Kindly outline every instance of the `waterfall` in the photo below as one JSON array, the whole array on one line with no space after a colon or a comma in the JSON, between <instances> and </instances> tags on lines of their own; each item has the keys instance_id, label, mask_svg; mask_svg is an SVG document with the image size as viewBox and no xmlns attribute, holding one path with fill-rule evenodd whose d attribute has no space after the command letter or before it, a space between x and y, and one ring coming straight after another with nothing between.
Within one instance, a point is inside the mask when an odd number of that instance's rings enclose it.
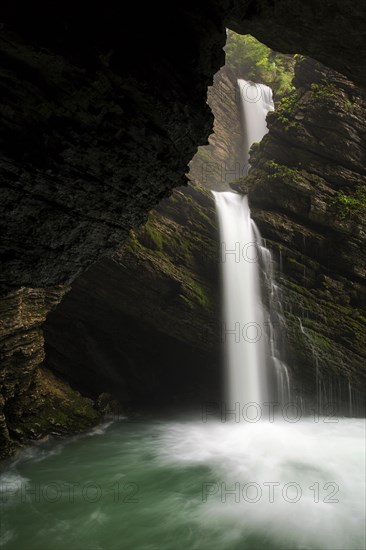
<instances>
[{"instance_id":1,"label":"waterfall","mask_svg":"<svg viewBox=\"0 0 366 550\"><path fill-rule=\"evenodd\" d=\"M263 333L264 321L259 279L258 251L253 221L251 220L247 197L232 192L214 192L219 221L222 250L221 258L223 269L223 315L224 319L223 334L226 351L227 368L226 375L227 400L231 410L235 403L240 403L242 407L245 403L254 402L259 404L265 402L268 394L266 384L266 352L265 339Z\"/></svg>"},{"instance_id":2,"label":"waterfall","mask_svg":"<svg viewBox=\"0 0 366 550\"><path fill-rule=\"evenodd\" d=\"M223 290L223 337L226 354L226 403L231 411L239 403L241 408L249 403L263 404L268 401L278 401L283 404L290 401L290 385L288 369L279 356L279 348L272 320L275 317L281 321L282 317L278 289L274 282L272 265L273 261L269 250L265 247L257 227L251 218L247 197L233 192L213 192L215 199L220 229ZM246 137L246 147L245 152L248 160L250 145L261 140L267 131L266 116L269 111L274 109L271 89L267 86L255 84L242 80L238 80L242 103L244 133ZM262 293L263 286L269 291L269 308L265 308ZM265 283L261 285L261 273Z\"/></svg>"},{"instance_id":3,"label":"waterfall","mask_svg":"<svg viewBox=\"0 0 366 550\"><path fill-rule=\"evenodd\" d=\"M274 106L271 88L265 85L251 82L242 79L238 79L238 84L240 95L242 110L242 118L245 154L245 161L248 169L249 167L249 150L253 143L260 142L263 137L268 131L266 123L266 117L269 111L274 111ZM248 172L245 169L244 173Z\"/></svg>"}]
</instances>

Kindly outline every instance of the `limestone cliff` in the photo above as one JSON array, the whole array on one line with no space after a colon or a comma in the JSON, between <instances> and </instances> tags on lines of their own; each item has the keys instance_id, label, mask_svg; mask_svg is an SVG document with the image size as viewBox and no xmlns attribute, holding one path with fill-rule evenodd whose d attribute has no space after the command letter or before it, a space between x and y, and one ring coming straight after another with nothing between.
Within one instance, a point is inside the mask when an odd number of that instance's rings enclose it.
<instances>
[{"instance_id":1,"label":"limestone cliff","mask_svg":"<svg viewBox=\"0 0 366 550\"><path fill-rule=\"evenodd\" d=\"M47 291L23 289L2 300L2 385L3 389L1 427L2 457L11 454L22 444L51 434L56 436L81 431L91 426L101 419L103 395L108 391L119 403L113 412L148 411L163 407L200 406L203 401L219 399L221 382L219 327L218 239L213 199L208 189L192 186L178 190L150 213L148 223L132 232L128 242L111 257L99 261L73 283L71 288L58 287Z\"/></svg>"},{"instance_id":2,"label":"limestone cliff","mask_svg":"<svg viewBox=\"0 0 366 550\"><path fill-rule=\"evenodd\" d=\"M163 4L131 5L128 23L122 4L95 2L86 10L81 6L23 5L16 0L2 8L0 16L1 98L0 118L2 130L0 139L1 215L1 269L0 290L3 294L23 287L40 288L69 283L100 257L118 249L132 227L136 227L146 219L147 212L175 187L184 184L188 164L199 146L205 143L212 129L213 118L206 102L207 88L224 61L226 26L242 34L250 33L276 50L302 53L317 58L361 83L365 83L365 4L349 0L332 0L328 2L290 0L209 0L205 3L175 1L167 8Z\"/></svg>"},{"instance_id":3,"label":"limestone cliff","mask_svg":"<svg viewBox=\"0 0 366 550\"><path fill-rule=\"evenodd\" d=\"M20 327L17 323L20 295L37 295L43 311L50 289L69 284L100 258L119 249L132 228L146 220L147 212L175 187L184 184L187 167L198 146L205 143L212 129L212 116L206 102L207 87L224 61L223 47L227 27L257 36L275 49L312 55L360 83L365 83L365 4L336 0L321 4L317 1L285 0L178 2L169 5L130 6L127 22L124 5L95 2L85 10L83 6L22 4L16 1L2 7L0 24L1 148L0 168L1 188L1 310L10 310L9 321L2 337L2 402L14 399L16 387L22 389L15 410L35 382L43 358L40 323L29 320ZM10 438L3 422L6 450ZM14 368L8 369L8 361L14 361ZM32 306L23 304L23 312Z\"/></svg>"},{"instance_id":4,"label":"limestone cliff","mask_svg":"<svg viewBox=\"0 0 366 550\"><path fill-rule=\"evenodd\" d=\"M1 369L0 428L0 459L13 453L20 444L52 434L59 435L80 431L101 419L99 413L91 407L91 403L69 387L67 383L60 381L42 365L45 356L42 326L50 310L58 303L65 292L63 288L57 287L48 290L24 288L9 295L0 301L1 313L0 333L1 347Z\"/></svg>"},{"instance_id":5,"label":"limestone cliff","mask_svg":"<svg viewBox=\"0 0 366 550\"><path fill-rule=\"evenodd\" d=\"M122 409L149 410L163 406L201 405L203 400L218 398L220 394L221 359L218 326L219 322L218 239L213 199L208 190L195 186L180 189L150 213L148 223L139 229L133 231L127 244L111 257L99 262L77 279L59 306L49 316L45 325L46 365L86 394L94 398L102 391L110 391L121 403Z\"/></svg>"},{"instance_id":6,"label":"limestone cliff","mask_svg":"<svg viewBox=\"0 0 366 550\"><path fill-rule=\"evenodd\" d=\"M209 137L209 145L200 147L190 163L189 180L218 191L229 190L229 183L244 175L244 169L243 138L242 133L240 100L237 83L237 74L225 65L215 76L213 84L208 90L208 103L214 115L214 123L213 132Z\"/></svg>"},{"instance_id":7,"label":"limestone cliff","mask_svg":"<svg viewBox=\"0 0 366 550\"><path fill-rule=\"evenodd\" d=\"M365 140L366 136L365 93L346 78L309 59L302 59L296 64L295 91L285 98L277 111L268 115L269 134L260 143L252 148L250 160L253 168L238 188L249 193L252 214L276 259L286 316L288 343L288 361L292 367L298 391L327 400L348 401L350 391L354 402L359 401L366 375L366 230L365 222L366 204Z\"/></svg>"}]
</instances>

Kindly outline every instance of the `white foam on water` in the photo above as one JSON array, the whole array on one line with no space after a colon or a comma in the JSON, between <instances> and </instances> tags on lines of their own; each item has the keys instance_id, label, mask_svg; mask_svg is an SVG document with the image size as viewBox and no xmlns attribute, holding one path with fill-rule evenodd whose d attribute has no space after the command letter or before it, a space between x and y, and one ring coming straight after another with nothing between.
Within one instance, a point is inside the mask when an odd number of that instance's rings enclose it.
<instances>
[{"instance_id":1,"label":"white foam on water","mask_svg":"<svg viewBox=\"0 0 366 550\"><path fill-rule=\"evenodd\" d=\"M284 544L283 548L364 549L365 540L365 421L361 419L341 419L334 423L329 423L320 418L318 423L309 418L296 423L280 421L250 424L214 423L207 424L187 423L172 424L161 436L156 450L159 461L166 466L209 465L212 473L207 480L208 485L203 487L203 495L208 498L199 508L198 517L203 524L214 526L219 523L234 539L243 540L247 537L265 533L273 541ZM279 485L273 486L274 501L270 503L270 489L268 484L272 482ZM257 502L253 501L262 493Z\"/></svg>"}]
</instances>

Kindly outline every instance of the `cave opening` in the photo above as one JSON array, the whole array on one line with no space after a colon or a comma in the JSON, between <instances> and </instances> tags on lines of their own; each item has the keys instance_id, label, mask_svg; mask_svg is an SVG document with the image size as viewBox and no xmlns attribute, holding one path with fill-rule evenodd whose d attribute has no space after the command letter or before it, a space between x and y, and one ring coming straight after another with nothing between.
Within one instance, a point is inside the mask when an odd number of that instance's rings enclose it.
<instances>
[{"instance_id":1,"label":"cave opening","mask_svg":"<svg viewBox=\"0 0 366 550\"><path fill-rule=\"evenodd\" d=\"M226 54L227 62L214 77L214 81L208 92L208 104L214 112L214 129L207 146L200 147L189 166L188 187L179 187L150 214L147 225L132 231L128 243L110 258L104 258L77 279L56 308L49 314L44 327L46 357L45 366L81 393L97 402L100 395L110 394L112 402L117 401L121 411L149 412L174 408L177 412L192 409L200 411L204 403L221 403L224 378L220 286L220 242L214 203L210 190L230 190L229 184L247 173L247 130L243 125L241 93L237 83L240 78L266 83L273 87L276 104L292 89L295 57L275 52L249 35L241 36L227 29ZM225 153L220 155L220 146Z\"/></svg>"},{"instance_id":2,"label":"cave opening","mask_svg":"<svg viewBox=\"0 0 366 550\"><path fill-rule=\"evenodd\" d=\"M264 84L272 87L274 100L274 127L280 125L285 143L290 141L313 105L309 102L297 109L306 86L317 100L331 98L334 89L340 85L338 74L309 58L275 52L249 35L240 35L227 30L226 63L215 76L208 93L208 103L214 114L214 131L209 138L208 145L200 147L190 165L188 188L179 187L150 214L147 224L131 232L128 242L111 257L104 258L79 277L54 311L49 314L44 327L46 356L45 366L83 395L98 403L98 396L108 394L121 410L147 412L174 408L181 411L191 408L200 409L205 402L221 403L224 379L223 358L223 324L221 320L220 285L220 241L212 197L208 190L222 191L234 189L248 194L255 208L254 218L272 248L275 269L285 291L296 286L301 292L284 300L287 326L283 328L282 347L287 349L286 360L293 364L293 384L298 402L310 399L311 407L319 399L325 408L335 401L343 414L364 414L363 398L358 388L360 372L355 375L341 368L346 359L347 349L341 344L333 362L326 350L334 344L326 327L329 312L313 312L313 301L306 302L302 292L313 291L315 299L327 292L324 284L332 276L329 257L324 258L324 248L315 219L308 220L299 230L309 234L294 237L301 240L301 248L286 245L287 235L277 231L278 215L292 232L291 223L299 221L291 210L274 201L267 207L265 200L267 190L250 193L250 182L256 178L248 177L248 163L245 153L252 143L251 156L255 163L259 139L254 135L249 144L243 105L259 105L265 93ZM265 179L284 186L285 201L292 200L286 179L298 178L304 166L296 144L285 158L275 150L268 154L263 140ZM328 301L331 308L341 300L363 305L363 285L356 289L344 290L345 296L334 296ZM324 348L316 341L325 331ZM292 199L309 209L300 196ZM338 275L333 285L342 285ZM355 369L359 369L359 360L355 357ZM257 203L262 210L256 213Z\"/></svg>"},{"instance_id":3,"label":"cave opening","mask_svg":"<svg viewBox=\"0 0 366 550\"><path fill-rule=\"evenodd\" d=\"M2 458L12 456L31 442L37 442L4 465L4 518L0 540L6 549L60 547L139 548L272 548L361 548L364 544L364 403L366 314L365 233L365 97L363 64L354 60L355 47L363 57L360 7L333 5L340 18L328 17L327 7L279 0L217 6L214 2L171 7L173 25L168 27L153 8L136 31L121 31L115 8L100 17L97 9L73 18L63 10L48 25L5 22L3 89L7 105L0 113L4 121L5 223L1 301L3 357L0 429ZM242 364L251 367L252 374L222 375L230 362L223 336L222 309L232 312L226 318L225 336ZM257 340L258 333L247 330L262 328L261 351L238 351L236 337ZM253 104L272 112L260 123ZM234 263L246 262L245 270L228 269L228 254ZM227 25L226 65L219 70ZM130 38L151 46L143 56ZM249 131L265 122L257 138L249 139ZM257 370L271 371L263 386ZM226 276L230 281L225 292L222 308L221 287ZM222 234L240 228L233 242ZM266 383L277 387L272 395L265 392ZM221 392L228 387L234 403ZM345 36L340 46L339 21ZM248 243L257 254L247 255Z\"/></svg>"}]
</instances>

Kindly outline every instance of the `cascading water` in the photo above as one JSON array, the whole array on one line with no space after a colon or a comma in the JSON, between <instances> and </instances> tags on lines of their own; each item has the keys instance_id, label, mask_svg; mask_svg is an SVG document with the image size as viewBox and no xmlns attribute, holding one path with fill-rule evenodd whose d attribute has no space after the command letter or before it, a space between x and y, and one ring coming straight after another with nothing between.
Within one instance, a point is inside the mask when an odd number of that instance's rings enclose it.
<instances>
[{"instance_id":1,"label":"cascading water","mask_svg":"<svg viewBox=\"0 0 366 550\"><path fill-rule=\"evenodd\" d=\"M272 258L270 252L263 244L259 231L251 217L247 198L232 192L214 192L222 243L224 339L226 347L227 375L226 386L226 401L231 410L239 402L240 408L249 403L263 404L269 400L285 404L290 398L290 386L288 370L285 364L280 360L276 336L272 320L275 315L282 323L281 308L277 289L273 279ZM249 157L249 150L252 144L261 140L267 131L266 118L268 112L274 109L271 90L268 86L250 83L244 80L238 80L242 104L244 133L246 137L246 164ZM260 267L262 267L265 282L270 294L270 312L265 309L261 295ZM278 303L278 308L272 307Z\"/></svg>"},{"instance_id":2,"label":"cascading water","mask_svg":"<svg viewBox=\"0 0 366 550\"><path fill-rule=\"evenodd\" d=\"M228 370L226 384L229 404L231 409L237 403L243 405L250 402L263 403L268 399L267 377L265 376L266 366L266 347L263 335L264 319L259 280L258 253L254 228L254 223L251 219L247 198L231 192L214 193L219 218L222 246L223 280L224 332L226 343Z\"/></svg>"},{"instance_id":3,"label":"cascading water","mask_svg":"<svg viewBox=\"0 0 366 550\"><path fill-rule=\"evenodd\" d=\"M242 108L243 122L243 133L245 142L244 147L245 163L249 166L248 162L249 158L249 150L253 143L260 142L263 137L268 131L266 120L267 113L274 110L274 106L272 92L271 88L265 85L249 82L243 79L239 79L238 84L240 95Z\"/></svg>"},{"instance_id":4,"label":"cascading water","mask_svg":"<svg viewBox=\"0 0 366 550\"><path fill-rule=\"evenodd\" d=\"M142 418L111 423L65 442L43 442L29 450L0 472L0 502L1 514L0 547L6 550L91 549L150 549L169 550L173 548L229 550L263 548L270 550L316 549L321 550L360 550L365 548L365 423L362 419L307 417L296 423L285 416L266 422L224 423L208 413L206 419L193 417L161 419ZM289 382L286 367L280 360L281 348L276 325L282 322L280 297L273 278L273 260L250 216L247 198L234 193L215 193L223 244L223 262L225 317L227 346L229 369L228 391L230 399L237 402L263 402L275 395L278 401L289 399ZM243 102L248 135L252 141L260 139L266 131L265 116L271 91L262 85L263 102ZM352 393L352 387L348 387L352 412L357 404ZM311 333L300 325L311 346ZM255 92L244 87L247 94Z\"/></svg>"}]
</instances>

